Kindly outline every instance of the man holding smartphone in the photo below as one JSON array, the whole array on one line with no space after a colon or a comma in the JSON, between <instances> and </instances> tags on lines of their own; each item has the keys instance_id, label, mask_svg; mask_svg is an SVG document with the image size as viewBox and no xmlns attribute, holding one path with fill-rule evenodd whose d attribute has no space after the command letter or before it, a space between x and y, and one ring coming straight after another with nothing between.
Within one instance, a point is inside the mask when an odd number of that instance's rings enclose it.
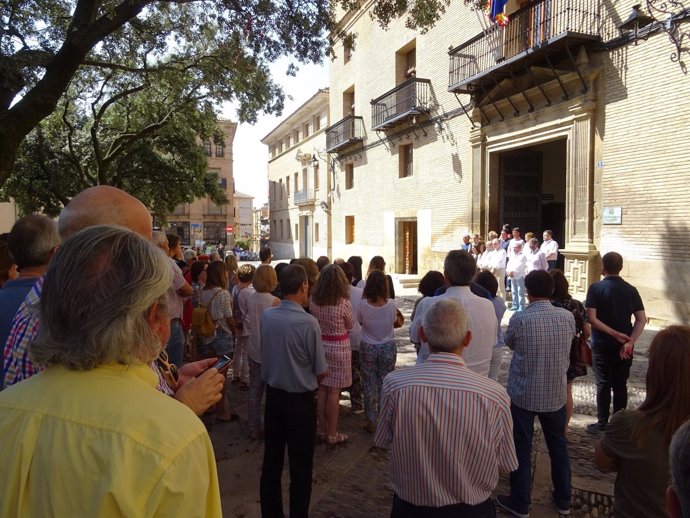
<instances>
[{"instance_id":1,"label":"man holding smartphone","mask_svg":"<svg viewBox=\"0 0 690 518\"><path fill-rule=\"evenodd\" d=\"M260 487L262 518L283 518L281 479L286 445L288 449L290 472L290 518L307 518L309 514L316 429L316 392L319 382L326 374L327 366L321 338L320 326L315 318L304 311L303 307L308 304L308 283L305 269L300 265L289 265L281 270L279 279L284 298L279 306L265 310L261 318L262 377L266 384L265 431L265 448Z\"/></svg>"}]
</instances>

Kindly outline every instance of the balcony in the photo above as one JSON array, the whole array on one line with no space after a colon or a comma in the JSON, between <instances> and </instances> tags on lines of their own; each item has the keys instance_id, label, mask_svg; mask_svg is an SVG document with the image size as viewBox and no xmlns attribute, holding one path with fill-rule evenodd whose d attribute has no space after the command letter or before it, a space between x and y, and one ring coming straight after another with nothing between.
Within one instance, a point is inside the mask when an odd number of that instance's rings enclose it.
<instances>
[{"instance_id":1,"label":"balcony","mask_svg":"<svg viewBox=\"0 0 690 518\"><path fill-rule=\"evenodd\" d=\"M294 194L294 204L297 206L305 205L309 204L313 204L315 200L315 195L314 190L310 189L303 189L305 190L296 191Z\"/></svg>"},{"instance_id":2,"label":"balcony","mask_svg":"<svg viewBox=\"0 0 690 518\"><path fill-rule=\"evenodd\" d=\"M427 79L420 79L412 77L383 95L371 101L372 109L372 129L377 131L387 129L394 125L418 115L429 112L431 107L431 81Z\"/></svg>"},{"instance_id":3,"label":"balcony","mask_svg":"<svg viewBox=\"0 0 690 518\"><path fill-rule=\"evenodd\" d=\"M553 63L560 64L567 56L571 63L570 67L575 68L574 56L581 45L592 46L601 41L600 7L599 0L537 0L510 15L510 21L504 29L495 25L449 52L450 58L448 90L455 93L475 94L492 88L502 80L527 71L530 66L547 66L554 70Z\"/></svg>"},{"instance_id":4,"label":"balcony","mask_svg":"<svg viewBox=\"0 0 690 518\"><path fill-rule=\"evenodd\" d=\"M340 151L352 145L363 141L364 137L364 132L363 117L349 115L332 125L326 128L326 151L330 153Z\"/></svg>"}]
</instances>

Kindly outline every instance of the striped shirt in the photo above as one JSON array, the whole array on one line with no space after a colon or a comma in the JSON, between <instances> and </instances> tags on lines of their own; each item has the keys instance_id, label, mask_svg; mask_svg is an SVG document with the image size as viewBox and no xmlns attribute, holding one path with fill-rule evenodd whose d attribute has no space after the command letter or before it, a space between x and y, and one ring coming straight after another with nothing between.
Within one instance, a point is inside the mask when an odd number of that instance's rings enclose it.
<instances>
[{"instance_id":1,"label":"striped shirt","mask_svg":"<svg viewBox=\"0 0 690 518\"><path fill-rule=\"evenodd\" d=\"M395 493L399 498L418 506L438 507L462 503L474 505L489 499L498 482L499 471L510 472L518 467L512 432L512 422L507 393L499 384L470 370L460 356L447 353L433 353L425 363L391 373L384 380L381 413L374 444L391 450L391 478Z\"/></svg>"},{"instance_id":2,"label":"striped shirt","mask_svg":"<svg viewBox=\"0 0 690 518\"><path fill-rule=\"evenodd\" d=\"M38 307L40 303L40 297L44 280L44 277L40 277L34 286L29 292L19 308L14 318L9 336L4 348L4 381L6 387L30 377L40 370L31 360L29 356L29 344L37 337L39 328Z\"/></svg>"},{"instance_id":3,"label":"striped shirt","mask_svg":"<svg viewBox=\"0 0 690 518\"><path fill-rule=\"evenodd\" d=\"M40 324L38 312L44 277L40 277L34 286L29 292L19 308L13 322L9 337L4 349L4 379L6 387L12 385L30 377L42 370L41 366L35 364L30 360L29 349L29 344L37 338ZM170 396L174 396L174 391L168 384L155 361L149 365L158 377L157 390Z\"/></svg>"},{"instance_id":4,"label":"striped shirt","mask_svg":"<svg viewBox=\"0 0 690 518\"><path fill-rule=\"evenodd\" d=\"M511 318L505 337L505 342L514 352L509 371L507 389L513 403L520 408L534 412L555 412L565 405L567 384L566 373L569 366L569 357L571 345L576 329L574 316L571 312L561 308L554 307L549 300L539 300L530 303L525 310L514 314Z\"/></svg>"}]
</instances>

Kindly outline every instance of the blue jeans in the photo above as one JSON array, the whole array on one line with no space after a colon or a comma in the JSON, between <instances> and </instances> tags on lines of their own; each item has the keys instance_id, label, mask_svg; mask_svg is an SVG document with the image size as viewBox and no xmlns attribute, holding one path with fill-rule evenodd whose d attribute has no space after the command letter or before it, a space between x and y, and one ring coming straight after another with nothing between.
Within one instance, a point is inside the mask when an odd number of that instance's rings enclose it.
<instances>
[{"instance_id":1,"label":"blue jeans","mask_svg":"<svg viewBox=\"0 0 690 518\"><path fill-rule=\"evenodd\" d=\"M172 319L170 325L170 336L166 346L166 351L168 355L170 363L175 364L178 368L182 366L185 341L185 336L180 319Z\"/></svg>"},{"instance_id":2,"label":"blue jeans","mask_svg":"<svg viewBox=\"0 0 690 518\"><path fill-rule=\"evenodd\" d=\"M234 348L234 340L232 334L219 327L216 331L215 337L207 344L207 348L211 349L217 357L227 354L230 354Z\"/></svg>"},{"instance_id":3,"label":"blue jeans","mask_svg":"<svg viewBox=\"0 0 690 518\"><path fill-rule=\"evenodd\" d=\"M525 280L523 276L522 278L516 279L510 278L511 285L512 299L512 308L519 310L524 310L526 305L525 300Z\"/></svg>"},{"instance_id":4,"label":"blue jeans","mask_svg":"<svg viewBox=\"0 0 690 518\"><path fill-rule=\"evenodd\" d=\"M570 505L571 493L571 474L565 434L566 412L565 406L555 412L536 412L525 410L511 403L511 413L513 421L513 433L516 452L519 464L518 469L510 474L511 497L520 513L527 513L531 502L531 456L533 441L535 416L539 417L540 422L551 460L551 476L554 487L553 497L557 503L565 506Z\"/></svg>"}]
</instances>

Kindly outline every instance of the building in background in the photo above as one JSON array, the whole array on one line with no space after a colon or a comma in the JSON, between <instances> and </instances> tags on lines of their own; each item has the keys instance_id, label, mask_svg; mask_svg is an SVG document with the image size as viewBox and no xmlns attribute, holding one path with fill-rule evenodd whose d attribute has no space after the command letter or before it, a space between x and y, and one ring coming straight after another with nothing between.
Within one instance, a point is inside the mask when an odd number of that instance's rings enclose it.
<instances>
[{"instance_id":1,"label":"building in background","mask_svg":"<svg viewBox=\"0 0 690 518\"><path fill-rule=\"evenodd\" d=\"M251 243L253 238L253 197L247 194L242 193L235 191L233 199L233 211L235 223L233 230L234 239L241 239Z\"/></svg>"},{"instance_id":2,"label":"building in background","mask_svg":"<svg viewBox=\"0 0 690 518\"><path fill-rule=\"evenodd\" d=\"M330 229L330 209L331 191L330 158L325 151L326 144L325 129L329 125L328 107L329 89L320 89L261 140L269 149L268 175L269 179L270 243L273 255L277 260L298 257L317 257L321 255L331 256Z\"/></svg>"},{"instance_id":3,"label":"building in background","mask_svg":"<svg viewBox=\"0 0 690 518\"><path fill-rule=\"evenodd\" d=\"M180 205L167 219L171 232L176 232L181 238L184 246L198 246L203 243L214 244L232 244L232 235L227 232L231 228L235 227L234 207L233 203L234 191L232 146L237 126L237 123L222 118L218 123L225 135L224 142L217 144L209 140L203 142L204 148L208 161L208 173L216 177L221 187L226 193L229 204L217 205L208 198L197 198L193 202Z\"/></svg>"},{"instance_id":4,"label":"building in background","mask_svg":"<svg viewBox=\"0 0 690 518\"><path fill-rule=\"evenodd\" d=\"M9 233L19 216L17 211L18 209L16 205L12 199L8 202L0 202L0 233Z\"/></svg>"},{"instance_id":5,"label":"building in background","mask_svg":"<svg viewBox=\"0 0 690 518\"><path fill-rule=\"evenodd\" d=\"M262 207L253 210L253 221L252 244L251 252L259 252L261 248L270 244L270 219L269 204L265 203Z\"/></svg>"},{"instance_id":6,"label":"building in background","mask_svg":"<svg viewBox=\"0 0 690 518\"><path fill-rule=\"evenodd\" d=\"M682 67L690 55L668 40L686 30L687 13L649 19L649 1L629 18L632 2L612 3L599 0L508 0L501 24L490 21L485 11L459 2L450 4L436 26L423 35L407 28L404 19L393 21L385 31L368 14L376 2L364 1L357 10L338 13L338 34L349 36L335 42L336 57L330 64L330 120L326 148L334 159L334 196L331 204L334 256L383 256L392 272L422 274L431 269L441 270L445 253L458 247L465 232L485 235L507 223L540 236L545 228L554 231L573 296L583 299L588 286L600 277L600 255L615 249L625 257L624 277L639 288L650 316L661 321L687 322L690 317L690 273L688 229L690 190L685 187L690 160L682 145L690 136L690 103L672 101L690 96L690 84ZM355 41L355 48L345 48L343 41Z\"/></svg>"}]
</instances>

